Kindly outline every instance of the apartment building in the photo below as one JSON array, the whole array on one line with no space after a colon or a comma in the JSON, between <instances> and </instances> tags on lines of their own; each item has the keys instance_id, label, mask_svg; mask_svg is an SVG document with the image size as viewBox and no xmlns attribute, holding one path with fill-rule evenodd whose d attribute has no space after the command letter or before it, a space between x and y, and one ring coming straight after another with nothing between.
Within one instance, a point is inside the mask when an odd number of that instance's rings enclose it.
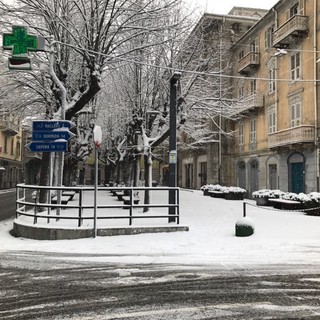
<instances>
[{"instance_id":1,"label":"apartment building","mask_svg":"<svg viewBox=\"0 0 320 320\"><path fill-rule=\"evenodd\" d=\"M232 46L266 14L268 10L234 7L228 15L212 14L205 13L189 36L176 60L176 67L196 72L184 73L181 79L182 90L188 90L187 100L195 111L190 113L185 127L180 130L179 145L178 184L183 187L190 188L198 188L207 183L217 183L229 185L233 179L227 163L230 155L226 142L226 124L223 109L226 102L233 97L231 77L214 77L206 76L195 78L195 74L200 71L207 73L219 74L223 70L223 75L232 76L233 70L230 66L232 65ZM198 139L197 134L203 126L206 122L209 131L204 139ZM214 112L210 115L209 109L222 109L221 116L215 116ZM189 83L193 83L192 88L188 89ZM212 106L208 105L208 101L212 101ZM190 125L189 131L183 131ZM185 61L191 61L188 65Z\"/></svg>"},{"instance_id":2,"label":"apartment building","mask_svg":"<svg viewBox=\"0 0 320 320\"><path fill-rule=\"evenodd\" d=\"M233 175L232 183L248 190L250 195L255 190L266 188L277 189L299 193L303 192L307 193L319 190L319 135L318 131L319 115L319 64L320 53L319 49L320 5L317 0L281 0L262 18L235 43L232 50L234 63L233 76L235 121L229 122L230 128L234 130L235 136L228 141L230 155L229 167Z\"/></svg>"},{"instance_id":3,"label":"apartment building","mask_svg":"<svg viewBox=\"0 0 320 320\"><path fill-rule=\"evenodd\" d=\"M8 115L0 117L0 189L12 188L16 186L15 185L23 180L22 157L22 132L20 119L8 114Z\"/></svg>"}]
</instances>

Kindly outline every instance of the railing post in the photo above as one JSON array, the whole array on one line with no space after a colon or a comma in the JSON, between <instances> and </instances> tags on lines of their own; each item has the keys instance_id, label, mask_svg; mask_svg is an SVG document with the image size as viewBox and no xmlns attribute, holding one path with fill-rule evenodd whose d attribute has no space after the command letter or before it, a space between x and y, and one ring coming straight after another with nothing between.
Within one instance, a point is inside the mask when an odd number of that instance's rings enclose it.
<instances>
[{"instance_id":1,"label":"railing post","mask_svg":"<svg viewBox=\"0 0 320 320\"><path fill-rule=\"evenodd\" d=\"M37 189L34 199L35 199L34 202L35 200L34 209L34 222L32 223L36 224L37 222L37 215L36 217L37 211L37 203L38 191Z\"/></svg>"},{"instance_id":2,"label":"railing post","mask_svg":"<svg viewBox=\"0 0 320 320\"><path fill-rule=\"evenodd\" d=\"M132 223L132 214L133 198L133 191L131 187L129 190L130 203L129 212L129 224L131 227Z\"/></svg>"},{"instance_id":3,"label":"railing post","mask_svg":"<svg viewBox=\"0 0 320 320\"><path fill-rule=\"evenodd\" d=\"M17 201L18 200L20 199L20 195L19 188L17 185L16 192L16 218L18 218L18 213L17 213L19 209L19 205Z\"/></svg>"},{"instance_id":4,"label":"railing post","mask_svg":"<svg viewBox=\"0 0 320 320\"><path fill-rule=\"evenodd\" d=\"M79 210L78 217L79 215L78 222L78 226L79 228L82 224L82 213L83 207L82 209L83 195L83 191L84 190L80 189L79 196Z\"/></svg>"},{"instance_id":5,"label":"railing post","mask_svg":"<svg viewBox=\"0 0 320 320\"><path fill-rule=\"evenodd\" d=\"M246 202L243 202L243 217L246 217Z\"/></svg>"},{"instance_id":6,"label":"railing post","mask_svg":"<svg viewBox=\"0 0 320 320\"><path fill-rule=\"evenodd\" d=\"M179 193L179 189L178 187L176 191L177 193L177 199L176 197L177 201L177 210L176 208L177 216L177 223L179 226L180 221L180 217L179 206L179 201L180 197Z\"/></svg>"}]
</instances>

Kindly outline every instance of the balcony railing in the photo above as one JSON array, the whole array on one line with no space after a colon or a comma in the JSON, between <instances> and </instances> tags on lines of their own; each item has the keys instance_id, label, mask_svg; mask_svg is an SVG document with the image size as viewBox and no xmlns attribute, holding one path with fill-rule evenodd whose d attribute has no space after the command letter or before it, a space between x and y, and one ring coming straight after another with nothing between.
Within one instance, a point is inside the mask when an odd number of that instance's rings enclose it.
<instances>
[{"instance_id":1,"label":"balcony railing","mask_svg":"<svg viewBox=\"0 0 320 320\"><path fill-rule=\"evenodd\" d=\"M274 31L273 36L273 46L276 47L287 46L289 45L291 41L290 37L295 38L303 36L307 34L308 32L308 18L307 16L295 15L288 20L276 30Z\"/></svg>"},{"instance_id":2,"label":"balcony railing","mask_svg":"<svg viewBox=\"0 0 320 320\"><path fill-rule=\"evenodd\" d=\"M296 144L309 143L314 143L315 139L315 130L314 126L303 125L296 127L287 129L276 132L268 135L268 148L284 147Z\"/></svg>"},{"instance_id":3,"label":"balcony railing","mask_svg":"<svg viewBox=\"0 0 320 320\"><path fill-rule=\"evenodd\" d=\"M249 72L260 65L260 54L256 52L249 52L249 53L239 60L239 68L238 72L241 73L245 73Z\"/></svg>"},{"instance_id":4,"label":"balcony railing","mask_svg":"<svg viewBox=\"0 0 320 320\"><path fill-rule=\"evenodd\" d=\"M8 134L13 136L19 133L19 125L14 123L14 122L7 120L3 120L5 121L0 121L0 129Z\"/></svg>"},{"instance_id":5,"label":"balcony railing","mask_svg":"<svg viewBox=\"0 0 320 320\"><path fill-rule=\"evenodd\" d=\"M254 94L241 100L236 104L234 108L232 113L233 115L247 113L254 111L263 107L264 107L264 95L262 94Z\"/></svg>"}]
</instances>

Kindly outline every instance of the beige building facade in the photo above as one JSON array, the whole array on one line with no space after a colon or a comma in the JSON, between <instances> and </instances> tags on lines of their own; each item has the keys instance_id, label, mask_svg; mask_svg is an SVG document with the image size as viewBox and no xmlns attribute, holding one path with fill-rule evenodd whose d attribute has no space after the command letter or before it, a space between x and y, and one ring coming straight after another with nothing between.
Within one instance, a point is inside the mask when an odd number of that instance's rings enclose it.
<instances>
[{"instance_id":1,"label":"beige building facade","mask_svg":"<svg viewBox=\"0 0 320 320\"><path fill-rule=\"evenodd\" d=\"M250 196L254 190L268 188L294 192L306 192L319 191L319 120L320 106L319 101L320 45L320 3L316 0L280 0L270 10L265 12L254 9L235 7L227 16L211 15L212 20L220 21L223 27L230 30L235 26L234 19L238 19L238 30L246 31L236 37L235 29L229 34L232 45L224 58L232 67L232 71L226 76L231 78L230 84L231 90L225 102L229 107L229 112L223 125L222 131L231 133L218 139L220 143L209 143L202 153L185 150L179 152L179 181L181 187L199 188L206 183L215 183L244 187ZM250 29L246 19L252 19ZM212 46L218 45L213 41Z\"/></svg>"},{"instance_id":2,"label":"beige building facade","mask_svg":"<svg viewBox=\"0 0 320 320\"><path fill-rule=\"evenodd\" d=\"M14 188L17 184L23 180L22 157L22 132L20 119L17 118L12 115L8 115L0 118L0 189Z\"/></svg>"},{"instance_id":3,"label":"beige building facade","mask_svg":"<svg viewBox=\"0 0 320 320\"><path fill-rule=\"evenodd\" d=\"M250 195L255 190L266 188L277 189L298 193L303 192L307 193L319 190L319 143L318 138L319 104L318 66L319 58L319 31L320 21L319 14L320 4L315 0L297 0L285 1L281 0L266 15L235 44L234 49L234 90L235 108L237 112L237 121L233 123L235 131L233 156L230 165L234 174L233 183L247 189Z\"/></svg>"}]
</instances>

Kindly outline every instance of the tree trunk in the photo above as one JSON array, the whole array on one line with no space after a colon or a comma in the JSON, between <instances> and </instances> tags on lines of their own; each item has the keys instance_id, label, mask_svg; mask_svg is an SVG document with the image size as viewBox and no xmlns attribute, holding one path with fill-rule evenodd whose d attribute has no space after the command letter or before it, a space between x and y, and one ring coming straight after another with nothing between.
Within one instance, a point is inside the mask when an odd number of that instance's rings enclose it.
<instances>
[{"instance_id":1,"label":"tree trunk","mask_svg":"<svg viewBox=\"0 0 320 320\"><path fill-rule=\"evenodd\" d=\"M148 157L146 154L144 157L144 158L145 178L144 176L145 183L145 187L151 187L149 183L150 179L149 175L150 175L149 167L148 162ZM144 204L150 204L150 191L145 189ZM144 206L143 212L148 212L149 210L149 208L145 207Z\"/></svg>"},{"instance_id":2,"label":"tree trunk","mask_svg":"<svg viewBox=\"0 0 320 320\"><path fill-rule=\"evenodd\" d=\"M49 186L50 178L50 161L51 153L49 152L43 152L42 156L42 160L41 164L39 182L39 186ZM48 198L48 190L41 189L39 195L39 202L42 203L46 203ZM43 208L39 208L39 210L43 211L44 210Z\"/></svg>"}]
</instances>

